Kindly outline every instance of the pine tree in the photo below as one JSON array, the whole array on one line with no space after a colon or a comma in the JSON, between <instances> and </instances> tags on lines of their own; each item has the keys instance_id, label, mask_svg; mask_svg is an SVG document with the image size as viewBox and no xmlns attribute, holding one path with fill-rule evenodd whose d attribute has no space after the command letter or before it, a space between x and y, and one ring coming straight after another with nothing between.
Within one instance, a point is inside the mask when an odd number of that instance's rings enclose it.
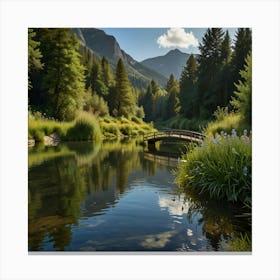
<instances>
[{"instance_id":1,"label":"pine tree","mask_svg":"<svg viewBox=\"0 0 280 280\"><path fill-rule=\"evenodd\" d=\"M76 112L82 108L83 93L85 89L84 68L81 63L80 59L80 55L78 51L79 47L79 43L74 34L70 34L70 29L64 28L44 28L40 30L40 38L45 67L43 78L44 87L48 95L49 104L52 112L52 116L60 120L72 120L75 116Z\"/></svg>"},{"instance_id":2,"label":"pine tree","mask_svg":"<svg viewBox=\"0 0 280 280\"><path fill-rule=\"evenodd\" d=\"M114 112L116 116L122 116L127 117L132 116L134 112L136 107L135 100L132 95L132 92L130 82L128 78L126 70L123 62L120 58L117 64L115 79L116 79L115 83L114 98Z\"/></svg>"},{"instance_id":3,"label":"pine tree","mask_svg":"<svg viewBox=\"0 0 280 280\"><path fill-rule=\"evenodd\" d=\"M222 61L221 78L220 82L222 88L220 92L219 101L219 106L225 107L228 106L229 100L230 102L231 92L230 93L231 88L232 79L231 72L231 64L230 66L232 50L231 49L231 42L230 37L228 31L226 31L224 38L221 45L221 57Z\"/></svg>"},{"instance_id":4,"label":"pine tree","mask_svg":"<svg viewBox=\"0 0 280 280\"><path fill-rule=\"evenodd\" d=\"M236 95L232 99L231 103L233 106L242 117L245 124L249 126L249 128L251 128L252 118L252 56L250 52L245 60L245 62L244 69L240 71L240 75L242 79L237 84L236 82L236 86L237 90L233 93Z\"/></svg>"},{"instance_id":5,"label":"pine tree","mask_svg":"<svg viewBox=\"0 0 280 280\"><path fill-rule=\"evenodd\" d=\"M203 119L209 119L212 115L216 108L221 102L221 94L222 90L220 81L221 77L221 73L223 60L221 54L223 38L224 33L221 28L212 28L208 29L202 40L202 43L198 46L201 53L198 60L199 64L199 72L198 95L197 106L199 110L197 112L199 117Z\"/></svg>"},{"instance_id":6,"label":"pine tree","mask_svg":"<svg viewBox=\"0 0 280 280\"><path fill-rule=\"evenodd\" d=\"M166 116L164 116L168 119L174 117L179 111L179 96L178 98L179 92L179 85L177 81L175 79L173 75L174 74L171 74L167 83L166 87L167 95L168 95L167 100L165 112Z\"/></svg>"},{"instance_id":7,"label":"pine tree","mask_svg":"<svg viewBox=\"0 0 280 280\"><path fill-rule=\"evenodd\" d=\"M245 63L245 60L248 55L252 50L252 33L251 29L247 28L238 28L237 32L235 36L236 37L235 42L231 63L232 73L232 84L236 83L238 81L242 78L240 74L240 70L242 70Z\"/></svg>"},{"instance_id":8,"label":"pine tree","mask_svg":"<svg viewBox=\"0 0 280 280\"><path fill-rule=\"evenodd\" d=\"M197 79L198 64L193 54L192 53L186 63L186 65L183 70L180 79L180 84L179 82L180 87L179 98L180 100L181 112L185 117L190 118L194 117L195 113L195 90Z\"/></svg>"},{"instance_id":9,"label":"pine tree","mask_svg":"<svg viewBox=\"0 0 280 280\"><path fill-rule=\"evenodd\" d=\"M43 64L41 62L42 55L39 48L40 44L40 42L34 40L34 38L36 35L36 34L33 29L28 29L28 89L32 89L32 85L30 79L30 74L32 70L32 69L39 70L43 68Z\"/></svg>"},{"instance_id":10,"label":"pine tree","mask_svg":"<svg viewBox=\"0 0 280 280\"><path fill-rule=\"evenodd\" d=\"M109 62L107 59L108 58L103 57L101 61L102 73L102 80L104 83L108 88L114 85L113 75Z\"/></svg>"}]
</instances>

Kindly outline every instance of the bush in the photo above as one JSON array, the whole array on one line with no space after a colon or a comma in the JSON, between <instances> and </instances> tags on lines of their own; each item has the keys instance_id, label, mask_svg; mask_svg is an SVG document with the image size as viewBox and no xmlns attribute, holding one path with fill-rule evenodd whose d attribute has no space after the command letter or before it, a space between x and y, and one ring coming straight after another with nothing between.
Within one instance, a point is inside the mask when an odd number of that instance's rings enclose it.
<instances>
[{"instance_id":1,"label":"bush","mask_svg":"<svg viewBox=\"0 0 280 280\"><path fill-rule=\"evenodd\" d=\"M134 123L140 124L141 122L142 121L138 118L134 116L131 118L131 121L136 122Z\"/></svg>"},{"instance_id":2,"label":"bush","mask_svg":"<svg viewBox=\"0 0 280 280\"><path fill-rule=\"evenodd\" d=\"M100 139L101 137L101 133L99 124L94 115L84 112L83 112L79 114L74 123L74 126L70 127L67 132L66 137L67 140L93 140Z\"/></svg>"},{"instance_id":3,"label":"bush","mask_svg":"<svg viewBox=\"0 0 280 280\"><path fill-rule=\"evenodd\" d=\"M128 136L132 134L132 130L131 126L127 125L122 126L120 127L120 131L123 135Z\"/></svg>"},{"instance_id":4,"label":"bush","mask_svg":"<svg viewBox=\"0 0 280 280\"><path fill-rule=\"evenodd\" d=\"M107 125L103 124L101 128L102 130L103 135L106 137L109 135L111 139L112 135L113 135L118 137L120 133L120 132L117 126L112 124Z\"/></svg>"},{"instance_id":5,"label":"bush","mask_svg":"<svg viewBox=\"0 0 280 280\"><path fill-rule=\"evenodd\" d=\"M177 173L176 181L180 186L194 190L201 194L203 193L207 193L214 198L223 198L234 202L239 201L245 203L251 203L251 167L252 155L251 140L246 131L244 133L241 137L237 136L235 131L233 130L231 136L223 133L221 135L217 134L216 137L208 138L201 146L197 146L183 156L183 160L179 165Z\"/></svg>"},{"instance_id":6,"label":"bush","mask_svg":"<svg viewBox=\"0 0 280 280\"><path fill-rule=\"evenodd\" d=\"M241 132L245 129L244 128L241 123L241 118L239 114L231 113L229 113L229 114L223 117L219 116L218 120L209 123L206 128L204 132L205 135L209 136L213 136L217 133L221 133L222 131L227 133L231 133L232 129L234 129L239 133L243 133Z\"/></svg>"},{"instance_id":7,"label":"bush","mask_svg":"<svg viewBox=\"0 0 280 280\"><path fill-rule=\"evenodd\" d=\"M252 241L250 237L245 233L246 234L242 234L238 237L234 238L234 239L229 241L229 248L231 251L235 251L239 252L241 251L248 252L252 251Z\"/></svg>"}]
</instances>

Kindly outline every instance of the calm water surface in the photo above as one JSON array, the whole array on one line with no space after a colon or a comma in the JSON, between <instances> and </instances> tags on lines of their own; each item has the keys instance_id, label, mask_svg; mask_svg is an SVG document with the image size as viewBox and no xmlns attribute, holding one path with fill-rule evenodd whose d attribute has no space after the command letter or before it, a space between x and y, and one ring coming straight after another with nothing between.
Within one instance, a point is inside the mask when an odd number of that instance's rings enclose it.
<instances>
[{"instance_id":1,"label":"calm water surface","mask_svg":"<svg viewBox=\"0 0 280 280\"><path fill-rule=\"evenodd\" d=\"M61 144L56 147L38 147L29 148L29 172L28 176L29 186L29 202L28 209L29 227L28 231L29 239L29 251L229 251L229 243L238 233L249 231L247 219L236 217L241 211L228 204L222 205L218 202L189 195L178 193L177 186L173 183L174 179L173 171L176 167L178 162L177 158L166 157L170 153L170 148L164 153L150 154L137 144L136 139L116 142L90 143L73 143Z\"/></svg>"}]
</instances>

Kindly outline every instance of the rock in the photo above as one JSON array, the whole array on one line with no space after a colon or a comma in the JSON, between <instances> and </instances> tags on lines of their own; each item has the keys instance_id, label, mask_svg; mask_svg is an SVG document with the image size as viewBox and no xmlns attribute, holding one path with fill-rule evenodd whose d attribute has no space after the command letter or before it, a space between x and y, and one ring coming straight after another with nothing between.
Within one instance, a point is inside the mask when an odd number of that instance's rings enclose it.
<instances>
[{"instance_id":1,"label":"rock","mask_svg":"<svg viewBox=\"0 0 280 280\"><path fill-rule=\"evenodd\" d=\"M56 133L52 133L54 134L50 134L49 136L44 136L44 145L49 146L56 146L59 142L60 141L59 137Z\"/></svg>"},{"instance_id":2,"label":"rock","mask_svg":"<svg viewBox=\"0 0 280 280\"><path fill-rule=\"evenodd\" d=\"M35 144L35 140L33 139L28 139L28 147L33 147Z\"/></svg>"}]
</instances>

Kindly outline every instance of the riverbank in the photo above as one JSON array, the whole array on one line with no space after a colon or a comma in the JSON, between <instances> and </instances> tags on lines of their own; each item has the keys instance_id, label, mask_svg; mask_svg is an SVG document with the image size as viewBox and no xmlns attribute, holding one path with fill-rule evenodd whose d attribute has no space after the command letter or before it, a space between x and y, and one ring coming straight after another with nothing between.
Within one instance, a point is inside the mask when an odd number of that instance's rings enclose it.
<instances>
[{"instance_id":1,"label":"riverbank","mask_svg":"<svg viewBox=\"0 0 280 280\"><path fill-rule=\"evenodd\" d=\"M90 141L100 139L110 139L126 137L134 137L142 135L145 133L155 131L152 123L146 123L141 119L134 117L130 119L122 117L117 118L109 117L98 118L91 114L85 112L81 112L74 121L68 122L61 122L44 118L40 115L38 116L30 114L28 122L28 144L31 146L38 142L47 145L51 145L59 141Z\"/></svg>"}]
</instances>

